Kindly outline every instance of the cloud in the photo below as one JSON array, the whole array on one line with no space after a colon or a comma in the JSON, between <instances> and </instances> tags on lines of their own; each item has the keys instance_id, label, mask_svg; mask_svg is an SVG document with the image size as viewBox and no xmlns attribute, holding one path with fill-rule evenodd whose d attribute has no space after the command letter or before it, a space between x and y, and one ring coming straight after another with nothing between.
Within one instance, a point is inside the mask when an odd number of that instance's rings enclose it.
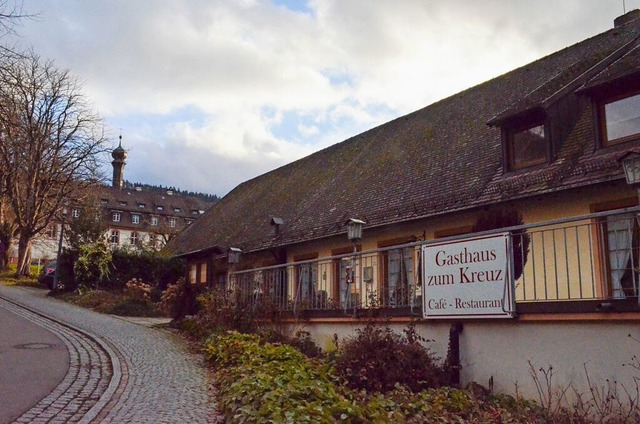
<instances>
[{"instance_id":1,"label":"cloud","mask_svg":"<svg viewBox=\"0 0 640 424\"><path fill-rule=\"evenodd\" d=\"M116 133L123 126L124 146L130 150L126 173L137 180L224 195L238 183L505 72L611 27L613 18L622 13L614 2L550 1L482 1L408 0L391 4L385 0L310 0L304 3L285 0L113 0L106 2L31 0L26 6L29 12L42 12L37 20L27 21L18 29L23 43L33 44L35 50L86 81L86 93Z\"/></svg>"}]
</instances>

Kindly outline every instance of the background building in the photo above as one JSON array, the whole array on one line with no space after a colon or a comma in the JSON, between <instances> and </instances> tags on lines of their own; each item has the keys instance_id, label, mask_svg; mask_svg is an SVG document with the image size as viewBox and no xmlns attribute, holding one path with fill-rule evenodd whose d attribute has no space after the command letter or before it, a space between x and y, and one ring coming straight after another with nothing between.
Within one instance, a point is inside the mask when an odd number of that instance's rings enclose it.
<instances>
[{"instance_id":1,"label":"background building","mask_svg":"<svg viewBox=\"0 0 640 424\"><path fill-rule=\"evenodd\" d=\"M96 193L91 193L90 198L99 203L100 218L106 227L105 239L112 248L140 249L145 248L159 250L174 236L201 216L215 202L216 196L184 195L169 189L164 189L147 186L130 186L124 179L124 170L126 163L127 153L122 146L120 136L120 143L112 152L112 163L113 169L112 186L100 186ZM52 222L45 233L34 239L32 250L32 262L41 263L56 257L62 223ZM65 222L68 223L85 213L82 206L72 205L67 208ZM17 252L14 246L10 252L10 260L16 260Z\"/></svg>"}]
</instances>

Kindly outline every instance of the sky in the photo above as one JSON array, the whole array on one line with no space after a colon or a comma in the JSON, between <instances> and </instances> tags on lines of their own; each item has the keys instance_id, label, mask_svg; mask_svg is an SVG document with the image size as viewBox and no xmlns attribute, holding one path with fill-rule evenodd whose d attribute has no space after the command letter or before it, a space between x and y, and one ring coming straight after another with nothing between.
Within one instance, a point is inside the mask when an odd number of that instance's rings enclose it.
<instances>
[{"instance_id":1,"label":"sky","mask_svg":"<svg viewBox=\"0 0 640 424\"><path fill-rule=\"evenodd\" d=\"M128 154L124 177L129 181L167 186L223 196L238 184L561 49L611 28L615 17L640 6L640 0L240 0L22 0L23 11L37 16L22 21L8 41L32 49L44 58L52 59L59 68L67 69L83 83L83 91L94 109L103 117L112 147L117 147L119 135ZM106 159L105 175L110 179L111 168Z\"/></svg>"}]
</instances>

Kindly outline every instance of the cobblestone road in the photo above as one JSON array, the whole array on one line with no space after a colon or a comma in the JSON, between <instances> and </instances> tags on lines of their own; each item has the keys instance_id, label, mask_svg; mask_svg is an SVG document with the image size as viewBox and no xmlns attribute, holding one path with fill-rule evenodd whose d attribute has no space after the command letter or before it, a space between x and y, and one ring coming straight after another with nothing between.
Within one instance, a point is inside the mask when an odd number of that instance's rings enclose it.
<instances>
[{"instance_id":1,"label":"cobblestone road","mask_svg":"<svg viewBox=\"0 0 640 424\"><path fill-rule=\"evenodd\" d=\"M66 376L71 380L85 381L79 389L77 383L73 389L66 389L52 395L73 406L66 409L60 401L56 404L58 409L49 409L47 413L41 408L56 403L49 396L22 417L36 418L27 414L41 414L36 422L52 422L149 423L203 423L216 421L215 406L207 370L203 365L202 359L189 353L178 337L164 330L145 327L106 315L96 313L47 297L46 291L0 286L0 296L60 322L85 332L90 337L75 343L83 347L76 352L74 347L69 352L78 359L79 366L70 368L70 373L88 370L82 378ZM85 411L90 412L82 419L78 419ZM68 414L82 409L82 413Z\"/></svg>"}]
</instances>

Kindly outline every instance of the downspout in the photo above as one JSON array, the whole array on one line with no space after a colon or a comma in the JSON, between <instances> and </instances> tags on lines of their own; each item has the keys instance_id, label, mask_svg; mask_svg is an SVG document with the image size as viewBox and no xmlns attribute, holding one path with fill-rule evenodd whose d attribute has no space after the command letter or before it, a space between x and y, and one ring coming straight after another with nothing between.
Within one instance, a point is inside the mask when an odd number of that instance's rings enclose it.
<instances>
[{"instance_id":1,"label":"downspout","mask_svg":"<svg viewBox=\"0 0 640 424\"><path fill-rule=\"evenodd\" d=\"M459 336L463 329L463 325L460 321L451 325L449 335L449 351L447 360L448 370L450 374L450 379L449 384L453 387L460 387L460 371L461 367L460 362L460 349Z\"/></svg>"}]
</instances>

